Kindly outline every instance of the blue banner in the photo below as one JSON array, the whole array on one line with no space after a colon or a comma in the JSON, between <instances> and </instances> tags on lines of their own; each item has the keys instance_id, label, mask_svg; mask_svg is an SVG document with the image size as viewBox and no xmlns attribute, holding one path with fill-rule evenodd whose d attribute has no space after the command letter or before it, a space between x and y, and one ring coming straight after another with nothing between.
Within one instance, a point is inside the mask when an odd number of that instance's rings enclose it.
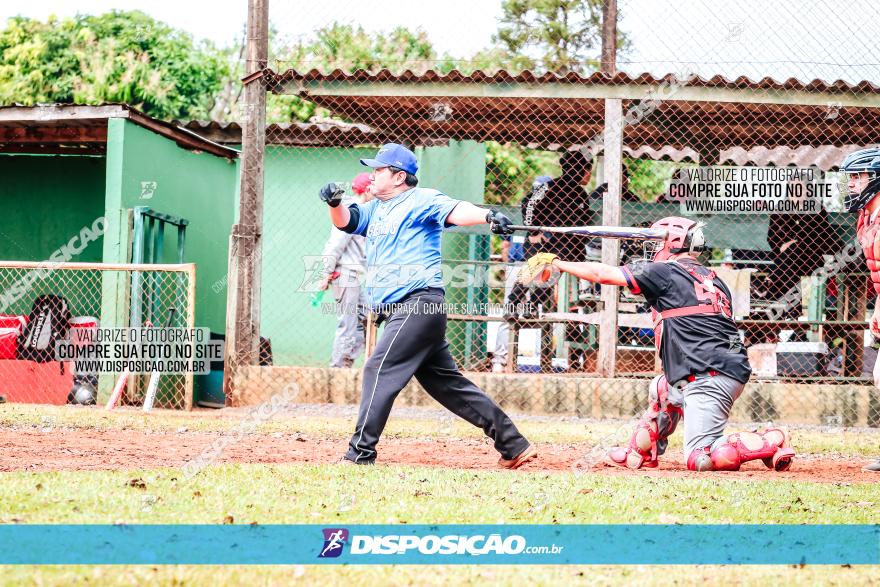
<instances>
[{"instance_id":1,"label":"blue banner","mask_svg":"<svg viewBox=\"0 0 880 587\"><path fill-rule=\"evenodd\" d=\"M685 564L880 564L880 525L344 525L253 525L0 525L0 564Z\"/></svg>"}]
</instances>

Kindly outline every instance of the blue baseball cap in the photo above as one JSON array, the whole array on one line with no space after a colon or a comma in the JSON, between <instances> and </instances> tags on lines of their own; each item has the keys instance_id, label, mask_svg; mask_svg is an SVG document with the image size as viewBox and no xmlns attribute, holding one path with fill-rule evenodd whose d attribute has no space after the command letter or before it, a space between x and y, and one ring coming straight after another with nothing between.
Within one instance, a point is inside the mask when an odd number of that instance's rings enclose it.
<instances>
[{"instance_id":1,"label":"blue baseball cap","mask_svg":"<svg viewBox=\"0 0 880 587\"><path fill-rule=\"evenodd\" d=\"M414 153L402 145L393 143L382 145L374 159L360 159L361 164L372 168L391 167L395 167L414 175L416 175L418 168L418 163Z\"/></svg>"}]
</instances>

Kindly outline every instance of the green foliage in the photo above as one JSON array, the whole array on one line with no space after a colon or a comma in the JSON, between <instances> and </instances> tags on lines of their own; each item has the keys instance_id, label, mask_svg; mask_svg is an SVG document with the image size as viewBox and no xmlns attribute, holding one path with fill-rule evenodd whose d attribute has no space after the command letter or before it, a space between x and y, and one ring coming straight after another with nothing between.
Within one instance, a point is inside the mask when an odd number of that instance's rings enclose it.
<instances>
[{"instance_id":1,"label":"green foliage","mask_svg":"<svg viewBox=\"0 0 880 587\"><path fill-rule=\"evenodd\" d=\"M571 72L586 73L598 69L598 57L601 50L602 0L503 0L501 25L495 38L506 50L509 55L535 55L535 60L544 70L565 73ZM618 33L618 51L625 49L627 41L625 36Z\"/></svg>"},{"instance_id":2,"label":"green foliage","mask_svg":"<svg viewBox=\"0 0 880 587\"><path fill-rule=\"evenodd\" d=\"M300 42L283 50L273 52L279 69L293 68L302 71L316 69L327 72L337 69L350 72L360 69L375 72L385 67L398 73L408 69L419 72L432 68L436 60L436 54L425 32L420 30L411 31L403 27L396 28L389 33L381 32L368 33L360 26L355 27L347 24L334 23L317 31L314 39Z\"/></svg>"},{"instance_id":3,"label":"green foliage","mask_svg":"<svg viewBox=\"0 0 880 587\"><path fill-rule=\"evenodd\" d=\"M435 68L439 73L447 73L455 69L467 75L479 70L491 74L501 70L516 74L526 70L532 70L536 68L536 61L527 55L512 55L505 49L501 47L492 47L480 51L469 58L457 58L446 54L436 63Z\"/></svg>"},{"instance_id":4,"label":"green foliage","mask_svg":"<svg viewBox=\"0 0 880 587\"><path fill-rule=\"evenodd\" d=\"M156 20L139 11L112 11L99 16L80 15L61 20L51 17L45 22L23 17L11 18L0 34L0 104L20 103L27 105L51 102L62 103L98 104L106 102L126 102L158 118L191 118L207 116L228 72L228 66L210 43L193 41L190 35Z\"/></svg>"},{"instance_id":5,"label":"green foliage","mask_svg":"<svg viewBox=\"0 0 880 587\"><path fill-rule=\"evenodd\" d=\"M389 33L380 32L368 33L360 26L335 23L318 30L314 38L286 48L272 51L275 56L275 68L282 71L291 68L301 71L316 69L326 72L338 69L349 72L361 69L373 72L386 68L397 73L407 70L423 72L433 67L437 62L436 54L425 32L420 30L412 31L403 27L397 27ZM330 112L296 96L271 94L267 100L267 120L271 122L290 121L307 121L314 117L329 118Z\"/></svg>"},{"instance_id":6,"label":"green foliage","mask_svg":"<svg viewBox=\"0 0 880 587\"><path fill-rule=\"evenodd\" d=\"M666 187L671 179L673 173L678 166L672 162L635 159L626 159L625 164L630 176L630 184L629 189L640 197L642 201L653 202L666 191Z\"/></svg>"},{"instance_id":7,"label":"green foliage","mask_svg":"<svg viewBox=\"0 0 880 587\"><path fill-rule=\"evenodd\" d=\"M554 176L559 175L558 154L528 149L515 144L487 141L485 193L485 202L491 204L510 205L519 203L524 195L529 191L535 178L540 175L550 175Z\"/></svg>"}]
</instances>

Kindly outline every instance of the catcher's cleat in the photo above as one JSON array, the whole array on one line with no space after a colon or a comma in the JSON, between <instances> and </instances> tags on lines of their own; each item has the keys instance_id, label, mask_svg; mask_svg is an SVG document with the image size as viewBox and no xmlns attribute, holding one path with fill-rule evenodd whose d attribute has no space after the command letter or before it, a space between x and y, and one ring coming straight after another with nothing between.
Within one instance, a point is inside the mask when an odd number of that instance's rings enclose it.
<instances>
[{"instance_id":1,"label":"catcher's cleat","mask_svg":"<svg viewBox=\"0 0 880 587\"><path fill-rule=\"evenodd\" d=\"M765 466L778 472L782 472L790 468L792 461L795 456L795 452L790 446L790 438L787 429L783 428L770 428L761 433L765 440L772 444L776 444L778 447L773 455L769 458L761 459Z\"/></svg>"},{"instance_id":2,"label":"catcher's cleat","mask_svg":"<svg viewBox=\"0 0 880 587\"><path fill-rule=\"evenodd\" d=\"M779 473L789 469L795 456L795 451L792 449L787 447L785 448L779 448L771 459L772 468Z\"/></svg>"},{"instance_id":3,"label":"catcher's cleat","mask_svg":"<svg viewBox=\"0 0 880 587\"><path fill-rule=\"evenodd\" d=\"M877 460L864 466L862 470L869 472L880 472L880 459Z\"/></svg>"},{"instance_id":4,"label":"catcher's cleat","mask_svg":"<svg viewBox=\"0 0 880 587\"><path fill-rule=\"evenodd\" d=\"M535 459L538 455L537 449L531 443L527 448L518 455L512 459L499 458L498 465L504 468L513 470L518 468L527 462Z\"/></svg>"}]
</instances>

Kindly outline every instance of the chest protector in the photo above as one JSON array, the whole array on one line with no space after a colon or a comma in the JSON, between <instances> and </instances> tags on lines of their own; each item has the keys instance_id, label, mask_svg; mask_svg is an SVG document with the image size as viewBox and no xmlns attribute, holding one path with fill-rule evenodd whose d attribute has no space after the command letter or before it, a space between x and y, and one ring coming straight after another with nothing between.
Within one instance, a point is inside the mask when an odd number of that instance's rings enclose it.
<instances>
[{"instance_id":1,"label":"chest protector","mask_svg":"<svg viewBox=\"0 0 880 587\"><path fill-rule=\"evenodd\" d=\"M865 256L874 292L880 296L880 260L878 252L878 238L880 238L880 225L877 221L871 222L870 216L865 209L860 211L857 224L857 236Z\"/></svg>"},{"instance_id":2,"label":"chest protector","mask_svg":"<svg viewBox=\"0 0 880 587\"><path fill-rule=\"evenodd\" d=\"M706 315L721 314L732 320L733 318L730 300L720 288L716 287L713 281L716 277L715 272L711 270L705 275L699 274L693 264L674 261L668 262L687 272L694 281L695 294L699 303L695 305L670 309L660 312L652 309L652 317L654 325L655 343L659 350L662 337L662 320L683 316L702 314Z\"/></svg>"}]
</instances>

